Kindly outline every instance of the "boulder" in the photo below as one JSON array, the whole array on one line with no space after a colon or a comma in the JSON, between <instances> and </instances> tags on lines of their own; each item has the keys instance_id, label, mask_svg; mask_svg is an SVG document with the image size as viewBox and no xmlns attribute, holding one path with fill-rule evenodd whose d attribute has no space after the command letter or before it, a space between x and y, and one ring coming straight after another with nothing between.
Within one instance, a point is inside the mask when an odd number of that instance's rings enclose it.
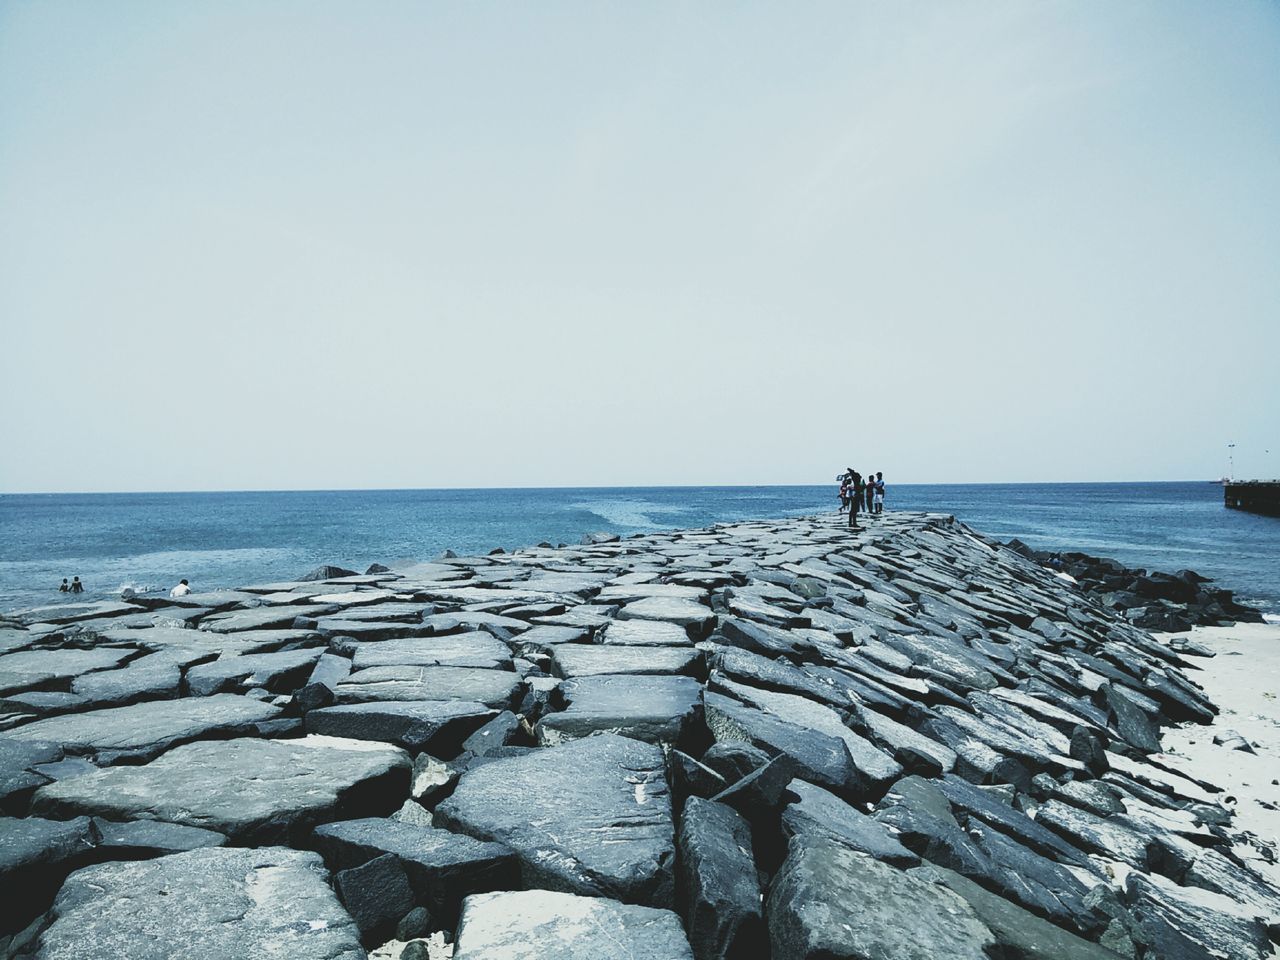
<instances>
[{"instance_id":1,"label":"boulder","mask_svg":"<svg viewBox=\"0 0 1280 960\"><path fill-rule=\"evenodd\" d=\"M22 741L54 742L62 745L67 752L92 755L101 763L147 760L178 744L200 739L241 735L252 731L255 725L280 716L279 708L248 698L227 693L206 697L151 701L126 706L58 716L26 724L8 733L9 738Z\"/></svg>"},{"instance_id":2,"label":"boulder","mask_svg":"<svg viewBox=\"0 0 1280 960\"><path fill-rule=\"evenodd\" d=\"M336 872L334 879L334 886L348 912L356 924L366 945L383 942L404 916L414 908L414 895L404 870L395 855L385 854L358 866Z\"/></svg>"},{"instance_id":3,"label":"boulder","mask_svg":"<svg viewBox=\"0 0 1280 960\"><path fill-rule=\"evenodd\" d=\"M361 643L356 646L353 658L353 668L358 670L370 667L402 665L415 666L442 666L473 667L487 669L510 669L511 655L509 647L486 632L475 631L451 635L389 639L381 642Z\"/></svg>"},{"instance_id":4,"label":"boulder","mask_svg":"<svg viewBox=\"0 0 1280 960\"><path fill-rule=\"evenodd\" d=\"M332 565L321 565L298 577L297 582L304 583L333 580L342 578L359 576L358 572ZM371 571L370 573L378 573L386 571Z\"/></svg>"},{"instance_id":5,"label":"boulder","mask_svg":"<svg viewBox=\"0 0 1280 960\"><path fill-rule=\"evenodd\" d=\"M425 906L437 921L449 926L456 920L462 899L471 894L505 888L514 884L518 876L518 865L514 852L502 844L479 841L471 837L392 819L369 818L322 825L315 830L313 843L333 870L341 870L355 867L386 855L393 855L406 873L416 903Z\"/></svg>"},{"instance_id":6,"label":"boulder","mask_svg":"<svg viewBox=\"0 0 1280 960\"><path fill-rule=\"evenodd\" d=\"M509 708L515 698L522 682L521 677L513 671L446 666L419 667L409 666L386 666L355 671L336 685L338 703L357 703L388 700L451 700L474 701L499 709Z\"/></svg>"},{"instance_id":7,"label":"boulder","mask_svg":"<svg viewBox=\"0 0 1280 960\"><path fill-rule=\"evenodd\" d=\"M186 686L189 693L195 696L206 696L226 691L242 691L257 688L267 689L271 692L288 692L302 685L309 676L322 653L320 649L297 650L232 657L194 666L187 671Z\"/></svg>"},{"instance_id":8,"label":"boulder","mask_svg":"<svg viewBox=\"0 0 1280 960\"><path fill-rule=\"evenodd\" d=\"M765 933L760 893L752 851L751 831L747 821L728 806L690 796L681 815L678 836L680 859L679 900L694 955L697 960L745 960L757 956Z\"/></svg>"},{"instance_id":9,"label":"boulder","mask_svg":"<svg viewBox=\"0 0 1280 960\"><path fill-rule=\"evenodd\" d=\"M919 856L907 849L884 824L864 814L831 793L803 780L795 779L787 786L787 793L795 797L785 808L782 814L783 833L789 838L799 836L807 837L828 836L856 851L901 868L913 867L920 863Z\"/></svg>"},{"instance_id":10,"label":"boulder","mask_svg":"<svg viewBox=\"0 0 1280 960\"><path fill-rule=\"evenodd\" d=\"M439 700L417 701L409 700L345 704L312 710L306 714L304 724L308 733L393 744L414 753L426 752L445 758L456 756L466 738L496 715L495 710L476 702Z\"/></svg>"},{"instance_id":11,"label":"boulder","mask_svg":"<svg viewBox=\"0 0 1280 960\"><path fill-rule=\"evenodd\" d=\"M436 820L447 827L482 839L505 843L520 855L524 884L665 907L672 904L674 832L662 751L656 746L609 733L514 757L494 760L470 768L462 777L453 795L436 808Z\"/></svg>"},{"instance_id":12,"label":"boulder","mask_svg":"<svg viewBox=\"0 0 1280 960\"><path fill-rule=\"evenodd\" d=\"M540 889L482 894L466 898L457 934L455 960L542 960L551 956L559 960L599 960L626 955L627 960L692 960L693 956L678 917L669 910L628 904L600 897L582 896Z\"/></svg>"},{"instance_id":13,"label":"boulder","mask_svg":"<svg viewBox=\"0 0 1280 960\"><path fill-rule=\"evenodd\" d=\"M318 854L274 847L260 849L204 848L146 861L102 864L79 870L67 879L50 912L49 925L40 935L32 952L32 960L87 960L99 957L199 957L211 960L258 957L314 957L329 960L364 960L357 929L326 882L326 872Z\"/></svg>"},{"instance_id":14,"label":"boulder","mask_svg":"<svg viewBox=\"0 0 1280 960\"><path fill-rule=\"evenodd\" d=\"M41 787L33 800L33 811L61 818L89 814L112 820L158 820L217 831L236 843L268 843L301 836L316 823L349 814L390 812L407 792L411 762L402 750L385 745L320 737L293 740L244 739L193 743L173 749L142 766L119 766Z\"/></svg>"},{"instance_id":15,"label":"boulder","mask_svg":"<svg viewBox=\"0 0 1280 960\"><path fill-rule=\"evenodd\" d=\"M691 648L671 646L634 646L582 644L563 644L556 647L553 656L552 670L558 676L572 678L605 674L675 674L692 672L700 661L701 653Z\"/></svg>"},{"instance_id":16,"label":"boulder","mask_svg":"<svg viewBox=\"0 0 1280 960\"><path fill-rule=\"evenodd\" d=\"M922 960L942 956L952 960L985 960L996 951L995 937L963 899L952 892L851 849L830 837L794 837L787 858L773 880L766 907L773 960Z\"/></svg>"},{"instance_id":17,"label":"boulder","mask_svg":"<svg viewBox=\"0 0 1280 960\"><path fill-rule=\"evenodd\" d=\"M102 859L121 860L147 859L202 848L226 845L226 837L214 831L172 823L144 820L117 823L94 817L93 824L98 835L97 852Z\"/></svg>"},{"instance_id":18,"label":"boulder","mask_svg":"<svg viewBox=\"0 0 1280 960\"><path fill-rule=\"evenodd\" d=\"M660 620L636 619L621 619L612 621L605 626L597 637L597 642L606 645L639 646L688 646L692 643L685 628L677 624Z\"/></svg>"},{"instance_id":19,"label":"boulder","mask_svg":"<svg viewBox=\"0 0 1280 960\"><path fill-rule=\"evenodd\" d=\"M652 675L596 675L569 680L560 686L561 695L568 704L563 711L546 714L537 724L536 733L540 744L552 745L602 732L611 732L647 742L673 744L680 742L688 728L701 714L701 685L692 677Z\"/></svg>"},{"instance_id":20,"label":"boulder","mask_svg":"<svg viewBox=\"0 0 1280 960\"><path fill-rule=\"evenodd\" d=\"M5 907L0 913L0 934L12 933L25 927L34 917L47 908L59 886L70 871L87 862L96 847L97 835L89 819L84 817L62 822L33 817L24 819L0 818L0 901Z\"/></svg>"}]
</instances>

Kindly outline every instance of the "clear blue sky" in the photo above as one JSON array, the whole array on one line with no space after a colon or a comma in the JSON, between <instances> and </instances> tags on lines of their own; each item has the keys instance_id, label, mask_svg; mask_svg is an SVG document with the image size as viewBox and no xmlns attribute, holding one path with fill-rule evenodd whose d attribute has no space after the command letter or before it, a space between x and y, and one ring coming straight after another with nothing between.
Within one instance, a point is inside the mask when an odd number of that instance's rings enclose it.
<instances>
[{"instance_id":1,"label":"clear blue sky","mask_svg":"<svg viewBox=\"0 0 1280 960\"><path fill-rule=\"evenodd\" d=\"M1234 440L1238 473L1280 474L1280 4L1269 2L689 3L0 2L0 491L823 482L848 462L884 469L896 481L1172 479L1219 476Z\"/></svg>"}]
</instances>

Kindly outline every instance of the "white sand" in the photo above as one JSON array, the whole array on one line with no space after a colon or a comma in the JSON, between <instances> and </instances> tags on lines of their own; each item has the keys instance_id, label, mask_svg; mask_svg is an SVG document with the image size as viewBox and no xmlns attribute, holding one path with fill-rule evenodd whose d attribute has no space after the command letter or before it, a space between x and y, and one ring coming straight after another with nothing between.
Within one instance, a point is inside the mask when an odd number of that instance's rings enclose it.
<instances>
[{"instance_id":1,"label":"white sand","mask_svg":"<svg viewBox=\"0 0 1280 960\"><path fill-rule=\"evenodd\" d=\"M1200 628L1182 635L1216 652L1215 658L1186 656L1188 677L1202 686L1221 711L1212 726L1189 724L1164 730L1163 739L1167 757L1199 779L1224 787L1224 805L1236 813L1230 832L1252 834L1234 848L1274 883L1280 886L1280 865L1267 861L1262 852L1267 847L1280 861L1280 624L1269 623ZM1253 746L1254 754L1213 744L1213 737L1226 731L1235 731ZM1172 635L1159 635L1165 641Z\"/></svg>"}]
</instances>

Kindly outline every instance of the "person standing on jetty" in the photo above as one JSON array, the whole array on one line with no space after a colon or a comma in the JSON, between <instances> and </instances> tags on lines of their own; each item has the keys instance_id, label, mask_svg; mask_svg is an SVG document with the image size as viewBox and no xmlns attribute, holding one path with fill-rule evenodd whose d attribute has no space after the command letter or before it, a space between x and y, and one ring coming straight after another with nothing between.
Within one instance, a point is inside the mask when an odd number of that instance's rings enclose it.
<instances>
[{"instance_id":1,"label":"person standing on jetty","mask_svg":"<svg viewBox=\"0 0 1280 960\"><path fill-rule=\"evenodd\" d=\"M850 467L851 492L848 523L849 529L860 529L857 522L858 511L865 497L866 487L861 475Z\"/></svg>"},{"instance_id":2,"label":"person standing on jetty","mask_svg":"<svg viewBox=\"0 0 1280 960\"><path fill-rule=\"evenodd\" d=\"M874 474L869 474L866 479L866 484L863 501L865 512L869 515L873 514L874 495L875 491Z\"/></svg>"},{"instance_id":3,"label":"person standing on jetty","mask_svg":"<svg viewBox=\"0 0 1280 960\"><path fill-rule=\"evenodd\" d=\"M882 472L877 472L875 476L874 489L874 513L878 515L883 513L885 486Z\"/></svg>"}]
</instances>

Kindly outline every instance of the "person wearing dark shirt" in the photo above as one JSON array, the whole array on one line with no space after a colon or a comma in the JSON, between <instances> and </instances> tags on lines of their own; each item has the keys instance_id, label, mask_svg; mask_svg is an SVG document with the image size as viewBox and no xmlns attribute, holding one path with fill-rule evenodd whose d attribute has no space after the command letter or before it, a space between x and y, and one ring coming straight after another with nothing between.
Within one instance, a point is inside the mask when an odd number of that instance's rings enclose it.
<instances>
[{"instance_id":1,"label":"person wearing dark shirt","mask_svg":"<svg viewBox=\"0 0 1280 960\"><path fill-rule=\"evenodd\" d=\"M848 525L850 529L858 529L857 516L860 508L865 498L866 487L862 476L851 468L851 492Z\"/></svg>"},{"instance_id":2,"label":"person wearing dark shirt","mask_svg":"<svg viewBox=\"0 0 1280 960\"><path fill-rule=\"evenodd\" d=\"M869 474L866 479L866 484L863 501L865 512L869 515L873 514L874 495L875 487L873 474Z\"/></svg>"}]
</instances>

